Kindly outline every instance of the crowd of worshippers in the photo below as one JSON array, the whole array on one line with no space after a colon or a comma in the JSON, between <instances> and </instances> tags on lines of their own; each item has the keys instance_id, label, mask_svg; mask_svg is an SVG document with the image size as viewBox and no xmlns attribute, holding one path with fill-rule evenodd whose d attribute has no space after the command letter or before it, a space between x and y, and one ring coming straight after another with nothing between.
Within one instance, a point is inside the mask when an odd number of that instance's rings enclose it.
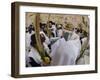
<instances>
[{"instance_id":1,"label":"crowd of worshippers","mask_svg":"<svg viewBox=\"0 0 100 80\"><path fill-rule=\"evenodd\" d=\"M88 33L85 31L81 29L83 28L73 28L68 30L64 28L62 24L55 24L54 22L50 21L49 22L49 26L45 23L40 23L40 33L39 31L40 35L41 43L42 44L46 54L48 57L50 61L50 62L51 63L47 64L42 60L37 47L38 47L37 44L35 35L36 33L35 34L35 29L33 24L31 24L27 27L26 28L26 32L25 36L26 36L25 40L26 50L26 57L25 55L26 63L26 67L33 67L46 66L50 65L48 66L67 65L75 65L75 62L77 58L80 54L80 51L83 43L85 43L88 39ZM49 37L48 35L47 28L48 26L48 31L49 29L51 35Z\"/></svg>"}]
</instances>

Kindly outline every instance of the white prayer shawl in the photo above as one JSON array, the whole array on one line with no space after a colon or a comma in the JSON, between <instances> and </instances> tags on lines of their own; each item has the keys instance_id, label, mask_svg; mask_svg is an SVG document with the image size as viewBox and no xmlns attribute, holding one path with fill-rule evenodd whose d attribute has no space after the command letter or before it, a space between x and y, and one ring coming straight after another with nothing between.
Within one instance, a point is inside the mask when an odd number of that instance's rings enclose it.
<instances>
[{"instance_id":1,"label":"white prayer shawl","mask_svg":"<svg viewBox=\"0 0 100 80\"><path fill-rule=\"evenodd\" d=\"M29 52L27 51L31 49L30 43L31 41L31 35L35 33L33 30L32 33L28 33L30 32L26 33L25 38L26 36L25 40L26 52Z\"/></svg>"},{"instance_id":2,"label":"white prayer shawl","mask_svg":"<svg viewBox=\"0 0 100 80\"><path fill-rule=\"evenodd\" d=\"M90 56L89 52L90 54L89 49L84 48L86 49L83 54L81 58L78 60L77 64L89 64L90 62ZM87 37L84 37L82 40L82 48L86 47L87 46L88 47L89 46L89 42Z\"/></svg>"},{"instance_id":3,"label":"white prayer shawl","mask_svg":"<svg viewBox=\"0 0 100 80\"><path fill-rule=\"evenodd\" d=\"M66 39L62 38L57 41L57 42L53 44L51 48L52 48L52 51L50 55L51 55L52 59L51 64L52 66L57 65L74 65L76 60L79 55L81 47L81 44L79 39L66 41L64 40Z\"/></svg>"},{"instance_id":4,"label":"white prayer shawl","mask_svg":"<svg viewBox=\"0 0 100 80\"><path fill-rule=\"evenodd\" d=\"M71 31L63 29L65 30L62 30L66 33L67 31L69 33L68 40L74 40L79 39L79 35L74 32L76 31Z\"/></svg>"},{"instance_id":5,"label":"white prayer shawl","mask_svg":"<svg viewBox=\"0 0 100 80\"><path fill-rule=\"evenodd\" d=\"M85 38L82 38L82 46L84 46L87 42L88 38L87 40L87 37L83 37Z\"/></svg>"},{"instance_id":6,"label":"white prayer shawl","mask_svg":"<svg viewBox=\"0 0 100 80\"><path fill-rule=\"evenodd\" d=\"M79 39L79 35L74 32L72 32L72 35L69 40L74 40Z\"/></svg>"},{"instance_id":7,"label":"white prayer shawl","mask_svg":"<svg viewBox=\"0 0 100 80\"><path fill-rule=\"evenodd\" d=\"M33 47L32 47L30 52L29 52L27 56L28 57L27 60L30 56L31 57L37 62L35 63L41 64L42 61L41 56L40 56L38 51ZM28 60L28 62L29 62L29 61Z\"/></svg>"},{"instance_id":8,"label":"white prayer shawl","mask_svg":"<svg viewBox=\"0 0 100 80\"><path fill-rule=\"evenodd\" d=\"M45 42L48 46L50 44L50 40L46 34L42 31L41 30L40 34L43 34L46 40L45 41Z\"/></svg>"},{"instance_id":9,"label":"white prayer shawl","mask_svg":"<svg viewBox=\"0 0 100 80\"><path fill-rule=\"evenodd\" d=\"M47 53L50 53L50 50L47 44L45 42L43 43L44 49Z\"/></svg>"}]
</instances>

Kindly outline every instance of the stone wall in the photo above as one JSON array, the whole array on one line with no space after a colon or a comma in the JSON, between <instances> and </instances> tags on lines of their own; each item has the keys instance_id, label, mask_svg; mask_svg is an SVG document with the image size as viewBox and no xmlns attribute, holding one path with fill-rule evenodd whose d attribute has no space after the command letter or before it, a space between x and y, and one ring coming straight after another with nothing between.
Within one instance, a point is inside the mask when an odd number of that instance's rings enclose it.
<instances>
[{"instance_id":1,"label":"stone wall","mask_svg":"<svg viewBox=\"0 0 100 80\"><path fill-rule=\"evenodd\" d=\"M81 23L84 30L88 30L89 24L89 20L88 16L84 15L75 15L71 14L73 15L69 14L45 14L47 13L43 14L45 13L40 13L40 22L45 23L47 23L47 21L52 21L56 23L57 24L63 24L64 27L69 23L73 24L73 27L80 27L78 25ZM36 22L35 21L36 13L27 12L26 15L26 27L27 27L31 24L33 23L35 27ZM84 17L84 21L87 22L88 27L85 27L87 26L83 24L83 19Z\"/></svg>"}]
</instances>

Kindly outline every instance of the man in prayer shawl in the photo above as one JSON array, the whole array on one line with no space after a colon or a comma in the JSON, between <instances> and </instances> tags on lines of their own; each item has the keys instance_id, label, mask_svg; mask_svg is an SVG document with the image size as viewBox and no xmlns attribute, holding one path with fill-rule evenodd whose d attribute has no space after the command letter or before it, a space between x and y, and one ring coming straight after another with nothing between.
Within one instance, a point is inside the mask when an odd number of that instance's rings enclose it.
<instances>
[{"instance_id":1,"label":"man in prayer shawl","mask_svg":"<svg viewBox=\"0 0 100 80\"><path fill-rule=\"evenodd\" d=\"M53 66L56 65L54 66L59 65L75 65L75 62L80 53L81 45L79 38L80 37L76 37L79 36L75 33L72 33L72 31L68 31L68 30L64 33L64 37L58 40L56 40L58 41L54 43L51 47L51 51L52 51L50 55L51 55L52 59L51 64L51 66Z\"/></svg>"},{"instance_id":2,"label":"man in prayer shawl","mask_svg":"<svg viewBox=\"0 0 100 80\"><path fill-rule=\"evenodd\" d=\"M46 37L46 34L42 31L40 31L40 33L44 38L45 36L45 41L43 42L44 50L48 53L50 53L50 49L49 49L48 45L50 45L50 39L49 39L47 35Z\"/></svg>"},{"instance_id":3,"label":"man in prayer shawl","mask_svg":"<svg viewBox=\"0 0 100 80\"><path fill-rule=\"evenodd\" d=\"M26 52L26 54L29 53L29 52L31 48L30 44L31 40L31 35L35 33L33 26L34 25L28 25L30 26L26 28L25 39Z\"/></svg>"},{"instance_id":4,"label":"man in prayer shawl","mask_svg":"<svg viewBox=\"0 0 100 80\"><path fill-rule=\"evenodd\" d=\"M63 35L63 31L62 24L59 24L57 30L57 35L58 37L62 37Z\"/></svg>"},{"instance_id":5,"label":"man in prayer shawl","mask_svg":"<svg viewBox=\"0 0 100 80\"><path fill-rule=\"evenodd\" d=\"M26 62L27 61L28 68L29 67L33 66L31 67L41 66L42 61L38 51L38 48L36 42L35 34L34 33L31 37L31 39L30 43L31 47L32 47L30 51L27 55L26 58L27 56L26 60L27 58Z\"/></svg>"},{"instance_id":6,"label":"man in prayer shawl","mask_svg":"<svg viewBox=\"0 0 100 80\"><path fill-rule=\"evenodd\" d=\"M31 67L36 67L41 66L45 64L46 65L41 58L40 54L38 50L38 47L36 41L35 33L33 34L32 34L30 39L31 41L30 42L31 48L30 52L26 54L26 66ZM46 33L40 32L40 36L41 42L44 48L46 56L50 58L49 56L50 55L46 53L49 53L49 51L46 43L45 42L46 39L44 35Z\"/></svg>"},{"instance_id":7,"label":"man in prayer shawl","mask_svg":"<svg viewBox=\"0 0 100 80\"><path fill-rule=\"evenodd\" d=\"M90 58L89 45L89 37L87 32L85 30L83 34L84 34L84 37L81 39L82 43L82 49L84 49L84 51L80 58L78 59L77 64L89 64L90 62Z\"/></svg>"},{"instance_id":8,"label":"man in prayer shawl","mask_svg":"<svg viewBox=\"0 0 100 80\"><path fill-rule=\"evenodd\" d=\"M53 37L56 37L56 33L57 29L55 23L51 21L49 21L49 30L50 30Z\"/></svg>"}]
</instances>

